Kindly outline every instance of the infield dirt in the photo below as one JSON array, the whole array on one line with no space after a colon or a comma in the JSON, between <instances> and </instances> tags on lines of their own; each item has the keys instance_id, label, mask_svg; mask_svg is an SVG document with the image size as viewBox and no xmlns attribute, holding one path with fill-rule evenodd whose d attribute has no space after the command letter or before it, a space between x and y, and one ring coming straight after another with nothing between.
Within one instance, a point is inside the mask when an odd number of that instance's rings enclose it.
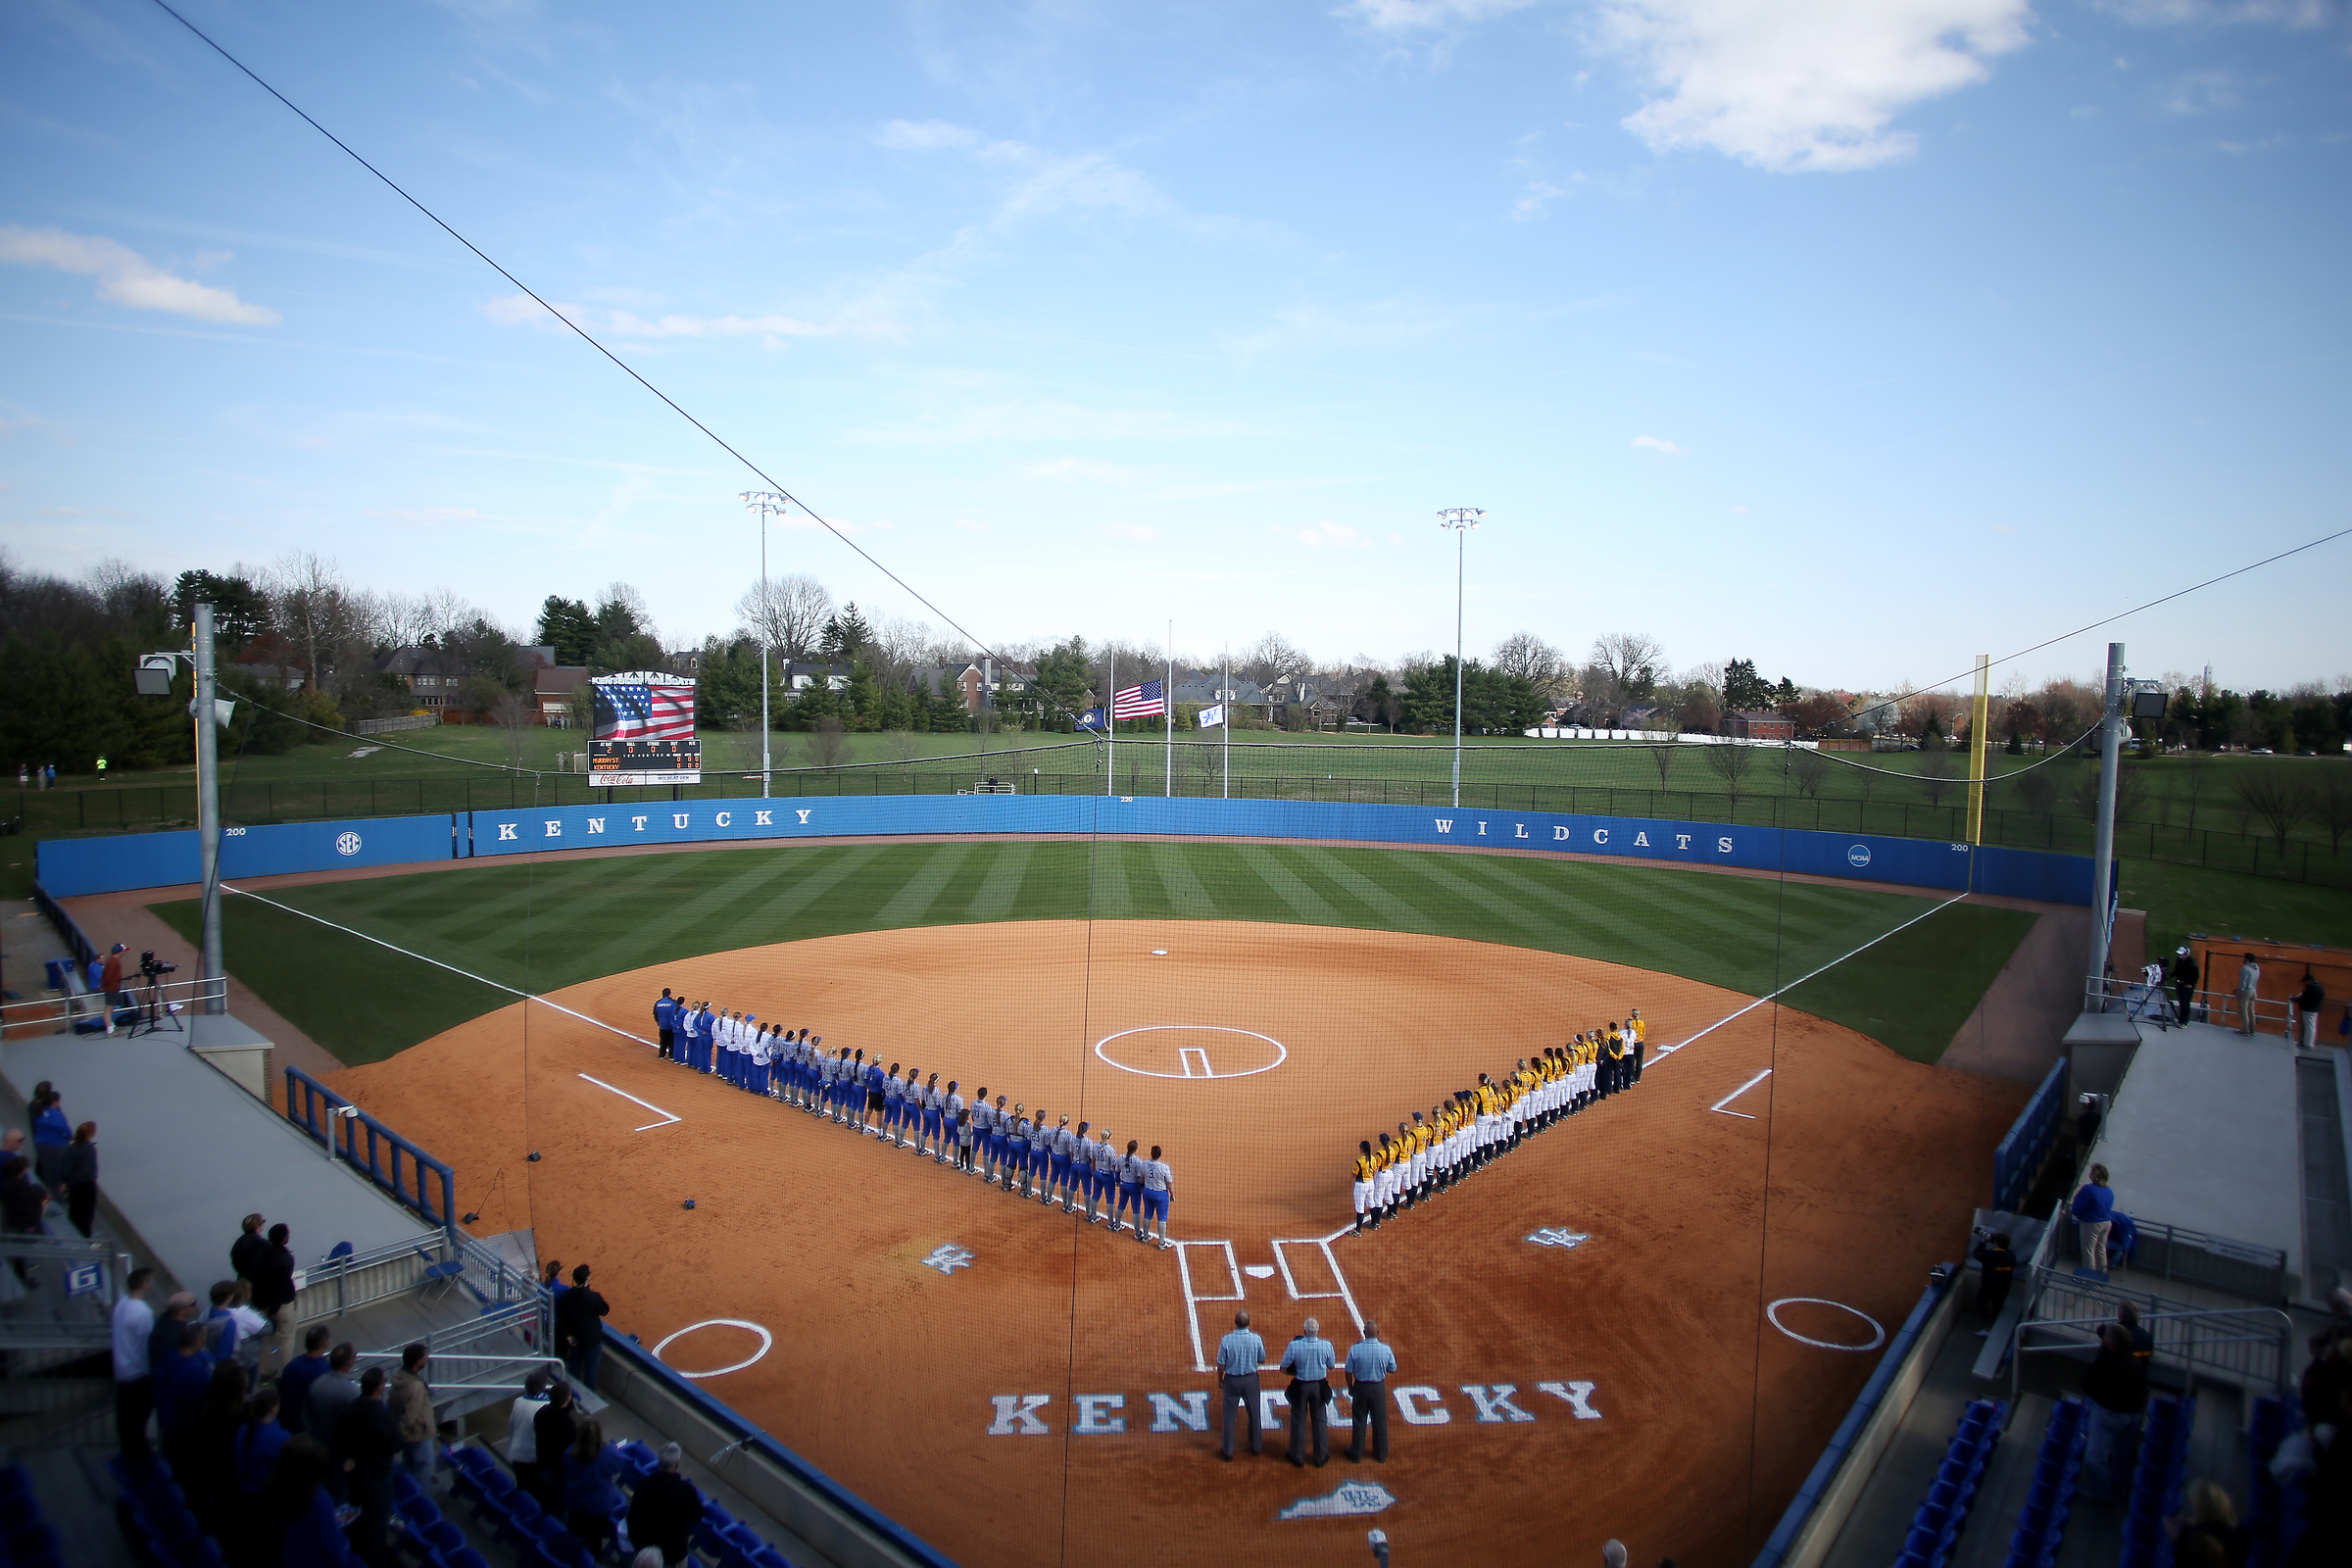
<instances>
[{"instance_id":1,"label":"infield dirt","mask_svg":"<svg viewBox=\"0 0 2352 1568\"><path fill-rule=\"evenodd\" d=\"M534 1226L541 1256L593 1264L617 1331L652 1345L715 1318L759 1322L775 1337L765 1354L702 1386L971 1568L1362 1561L1367 1526L1388 1530L1401 1564L1596 1561L1604 1538L1699 1568L1751 1557L1878 1357L1858 1349L1901 1322L1936 1260L1959 1257L1995 1144L2029 1092L2019 1084L1911 1062L1852 1031L1768 1004L1709 1031L1752 998L1614 963L1430 936L1228 922L1006 922L867 933L741 950L593 980L548 999L647 1040L662 986L848 1045L1164 1149L1176 1174L1170 1234L1193 1245L1182 1252L1197 1294L1247 1298L1188 1306L1178 1252L1157 1250L659 1059L643 1045L542 1004L511 1005L334 1081L337 1088L454 1165L476 1235ZM1218 1463L1213 1376L1196 1368L1244 1303L1275 1358L1309 1312L1344 1352L1356 1329L1336 1287L1314 1243L1349 1225L1348 1167L1356 1140L1634 1005L1651 1025L1642 1084L1556 1126L1434 1202L1330 1248L1355 1310L1380 1322L1422 1424L1393 1414L1390 1462L1349 1464L1341 1423L1328 1468L1292 1469L1272 1429L1262 1458ZM749 1330L709 1325L678 1336L662 1358L688 1372L735 1365L760 1348ZM1347 1482L1375 1482L1396 1499L1372 1516L1276 1518ZM1547 1228L1587 1237L1572 1249L1528 1240Z\"/></svg>"}]
</instances>

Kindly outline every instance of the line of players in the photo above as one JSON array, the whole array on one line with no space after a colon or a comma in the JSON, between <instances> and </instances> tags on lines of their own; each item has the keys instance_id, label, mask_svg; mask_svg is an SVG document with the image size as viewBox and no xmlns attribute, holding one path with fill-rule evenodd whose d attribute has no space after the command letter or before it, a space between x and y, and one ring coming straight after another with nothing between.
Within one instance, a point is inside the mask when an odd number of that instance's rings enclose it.
<instances>
[{"instance_id":1,"label":"line of players","mask_svg":"<svg viewBox=\"0 0 2352 1568\"><path fill-rule=\"evenodd\" d=\"M1636 1007L1625 1021L1579 1034L1565 1046L1547 1048L1534 1060L1523 1058L1499 1081L1482 1072L1475 1090L1458 1091L1425 1115L1417 1110L1392 1134L1360 1142L1352 1172L1351 1190L1357 1235L1431 1198L1520 1146L1525 1138L1640 1082L1647 1028Z\"/></svg>"},{"instance_id":2,"label":"line of players","mask_svg":"<svg viewBox=\"0 0 2352 1568\"><path fill-rule=\"evenodd\" d=\"M1045 1106L1034 1111L1001 1094L991 1102L984 1085L968 1103L956 1081L890 1063L845 1047L826 1053L821 1037L757 1021L756 1015L673 1000L666 989L654 1009L663 1056L741 1088L956 1168L1011 1194L1108 1225L1111 1235L1128 1228L1139 1243L1174 1247L1165 1234L1174 1177L1157 1145L1145 1156L1134 1139L1121 1152L1107 1128L1095 1133L1084 1120L1073 1129L1067 1115L1049 1127Z\"/></svg>"}]
</instances>

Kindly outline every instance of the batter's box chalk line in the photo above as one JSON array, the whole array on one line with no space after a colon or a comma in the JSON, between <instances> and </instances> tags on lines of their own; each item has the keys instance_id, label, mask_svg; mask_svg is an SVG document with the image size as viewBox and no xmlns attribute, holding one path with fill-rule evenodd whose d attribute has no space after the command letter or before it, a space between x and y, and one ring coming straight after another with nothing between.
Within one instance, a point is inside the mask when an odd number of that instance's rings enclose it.
<instances>
[{"instance_id":1,"label":"batter's box chalk line","mask_svg":"<svg viewBox=\"0 0 2352 1568\"><path fill-rule=\"evenodd\" d=\"M1341 1484L1334 1492L1323 1496L1299 1498L1277 1514L1277 1520L1374 1515L1384 1511L1399 1500L1379 1482L1351 1480Z\"/></svg>"},{"instance_id":2,"label":"batter's box chalk line","mask_svg":"<svg viewBox=\"0 0 2352 1568\"><path fill-rule=\"evenodd\" d=\"M749 1331L759 1336L760 1342L759 1349L746 1359L729 1366L704 1371L690 1371L680 1368L671 1368L681 1377L697 1380L720 1376L746 1369L760 1361L772 1347L772 1333L762 1325L747 1320L720 1318L698 1322L677 1330L657 1344L652 1352L657 1359L662 1359L663 1350L676 1340L702 1329L715 1327L730 1327Z\"/></svg>"},{"instance_id":3,"label":"batter's box chalk line","mask_svg":"<svg viewBox=\"0 0 2352 1568\"><path fill-rule=\"evenodd\" d=\"M1771 1302L1767 1308L1767 1317L1774 1327L1792 1340L1809 1347L1831 1350L1859 1352L1876 1349L1886 1342L1886 1333L1882 1325L1860 1310L1837 1301L1813 1298L1785 1298ZM1817 1304L1850 1314L1869 1326L1872 1338L1865 1344L1850 1344L1823 1341L1798 1334L1782 1324L1778 1315L1781 1308L1792 1304Z\"/></svg>"},{"instance_id":4,"label":"batter's box chalk line","mask_svg":"<svg viewBox=\"0 0 2352 1568\"><path fill-rule=\"evenodd\" d=\"M1250 1076L1273 1070L1287 1061L1287 1047L1276 1038L1253 1031L1228 1026L1195 1024L1146 1025L1112 1033L1096 1042L1094 1054L1106 1064L1133 1074L1168 1079L1215 1079ZM1170 1072L1136 1066L1118 1059L1106 1050L1116 1040L1155 1032L1210 1032L1242 1036L1273 1046L1276 1054L1274 1059L1261 1065L1235 1070L1220 1071L1213 1068L1206 1047L1179 1048L1179 1071Z\"/></svg>"},{"instance_id":5,"label":"batter's box chalk line","mask_svg":"<svg viewBox=\"0 0 2352 1568\"><path fill-rule=\"evenodd\" d=\"M1178 1242L1175 1248L1196 1372L1212 1372L1200 1327L1199 1308L1203 1304L1243 1302L1249 1298L1243 1274L1230 1240ZM1271 1243L1276 1262L1272 1266L1252 1264L1246 1271L1250 1278L1263 1280L1280 1273L1290 1301L1340 1300L1360 1336L1364 1320L1330 1244L1348 1231L1343 1230L1321 1238L1277 1239ZM1285 1250L1289 1247L1317 1248L1338 1290L1324 1292L1301 1292ZM1195 1250L1213 1250L1223 1265L1230 1293L1212 1294L1197 1281L1191 1254ZM1214 1286L1214 1273L1210 1272L1206 1283ZM1214 1263L1203 1263L1203 1269L1213 1270Z\"/></svg>"}]
</instances>

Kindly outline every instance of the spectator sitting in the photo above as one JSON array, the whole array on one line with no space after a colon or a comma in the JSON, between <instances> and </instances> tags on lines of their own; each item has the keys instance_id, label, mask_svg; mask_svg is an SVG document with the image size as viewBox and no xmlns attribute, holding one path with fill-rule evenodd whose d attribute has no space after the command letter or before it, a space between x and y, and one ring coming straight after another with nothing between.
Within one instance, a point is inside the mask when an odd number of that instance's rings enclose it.
<instances>
[{"instance_id":1,"label":"spectator sitting","mask_svg":"<svg viewBox=\"0 0 2352 1568\"><path fill-rule=\"evenodd\" d=\"M537 1471L541 1502L552 1512L562 1507L564 1493L564 1454L576 1442L578 1427L571 1390L560 1381L550 1388L547 1403L534 1417L535 1452L540 1456Z\"/></svg>"},{"instance_id":2,"label":"spectator sitting","mask_svg":"<svg viewBox=\"0 0 2352 1568\"><path fill-rule=\"evenodd\" d=\"M615 1446L604 1442L601 1423L592 1418L580 1422L574 1443L563 1457L565 1526L600 1559L613 1542L613 1516L624 1503L616 1480L626 1467Z\"/></svg>"},{"instance_id":3,"label":"spectator sitting","mask_svg":"<svg viewBox=\"0 0 2352 1568\"><path fill-rule=\"evenodd\" d=\"M278 1390L281 1396L280 1424L293 1434L306 1431L307 1402L313 1385L328 1368L327 1349L331 1336L324 1325L317 1325L306 1331L304 1354L291 1359L279 1377Z\"/></svg>"},{"instance_id":4,"label":"spectator sitting","mask_svg":"<svg viewBox=\"0 0 2352 1568\"><path fill-rule=\"evenodd\" d=\"M391 1378L387 1398L404 1450L402 1462L420 1487L430 1489L434 1474L435 1424L431 1392L424 1376L428 1361L428 1348L419 1342L404 1348L401 1367Z\"/></svg>"},{"instance_id":5,"label":"spectator sitting","mask_svg":"<svg viewBox=\"0 0 2352 1568\"><path fill-rule=\"evenodd\" d=\"M659 1451L659 1467L636 1486L627 1517L629 1539L640 1547L657 1548L660 1553L658 1568L679 1568L688 1561L693 1528L705 1515L707 1503L695 1485L681 1474L682 1447L672 1441Z\"/></svg>"},{"instance_id":6,"label":"spectator sitting","mask_svg":"<svg viewBox=\"0 0 2352 1568\"><path fill-rule=\"evenodd\" d=\"M335 1346L329 1355L326 1370L314 1376L307 1398L304 1416L304 1430L332 1449L343 1414L359 1396L359 1384L351 1373L357 1357L354 1346L347 1342ZM340 1467L329 1470L329 1485L341 1495Z\"/></svg>"},{"instance_id":7,"label":"spectator sitting","mask_svg":"<svg viewBox=\"0 0 2352 1568\"><path fill-rule=\"evenodd\" d=\"M546 1407L549 1379L547 1373L534 1371L526 1379L522 1393L512 1404L509 1416L508 1460L519 1487L535 1495L538 1492L538 1452L535 1436L535 1421L538 1413Z\"/></svg>"},{"instance_id":8,"label":"spectator sitting","mask_svg":"<svg viewBox=\"0 0 2352 1568\"><path fill-rule=\"evenodd\" d=\"M280 1568L351 1568L354 1559L336 1516L337 1502L324 1484L331 1464L325 1446L307 1434L290 1439L270 1478L258 1509L261 1531L277 1530ZM261 1560L271 1560L265 1551Z\"/></svg>"}]
</instances>

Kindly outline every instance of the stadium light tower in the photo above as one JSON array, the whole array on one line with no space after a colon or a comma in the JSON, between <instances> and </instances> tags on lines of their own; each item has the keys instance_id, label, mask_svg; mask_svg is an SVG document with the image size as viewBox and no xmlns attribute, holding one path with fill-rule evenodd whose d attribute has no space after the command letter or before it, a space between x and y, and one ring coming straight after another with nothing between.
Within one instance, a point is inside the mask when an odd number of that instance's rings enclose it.
<instances>
[{"instance_id":1,"label":"stadium light tower","mask_svg":"<svg viewBox=\"0 0 2352 1568\"><path fill-rule=\"evenodd\" d=\"M773 492L753 491L741 493L743 502L760 516L760 586L761 673L761 799L770 796L772 763L769 705L768 636L770 616L770 604L765 543L767 519L770 514L782 514L789 505L786 498Z\"/></svg>"},{"instance_id":2,"label":"stadium light tower","mask_svg":"<svg viewBox=\"0 0 2352 1568\"><path fill-rule=\"evenodd\" d=\"M1440 511L1441 526L1455 531L1457 539L1457 623L1456 691L1452 770L1452 805L1458 809L1460 800L1463 695L1463 597L1464 564L1467 531L1478 527L1484 513L1482 509L1452 508Z\"/></svg>"}]
</instances>

